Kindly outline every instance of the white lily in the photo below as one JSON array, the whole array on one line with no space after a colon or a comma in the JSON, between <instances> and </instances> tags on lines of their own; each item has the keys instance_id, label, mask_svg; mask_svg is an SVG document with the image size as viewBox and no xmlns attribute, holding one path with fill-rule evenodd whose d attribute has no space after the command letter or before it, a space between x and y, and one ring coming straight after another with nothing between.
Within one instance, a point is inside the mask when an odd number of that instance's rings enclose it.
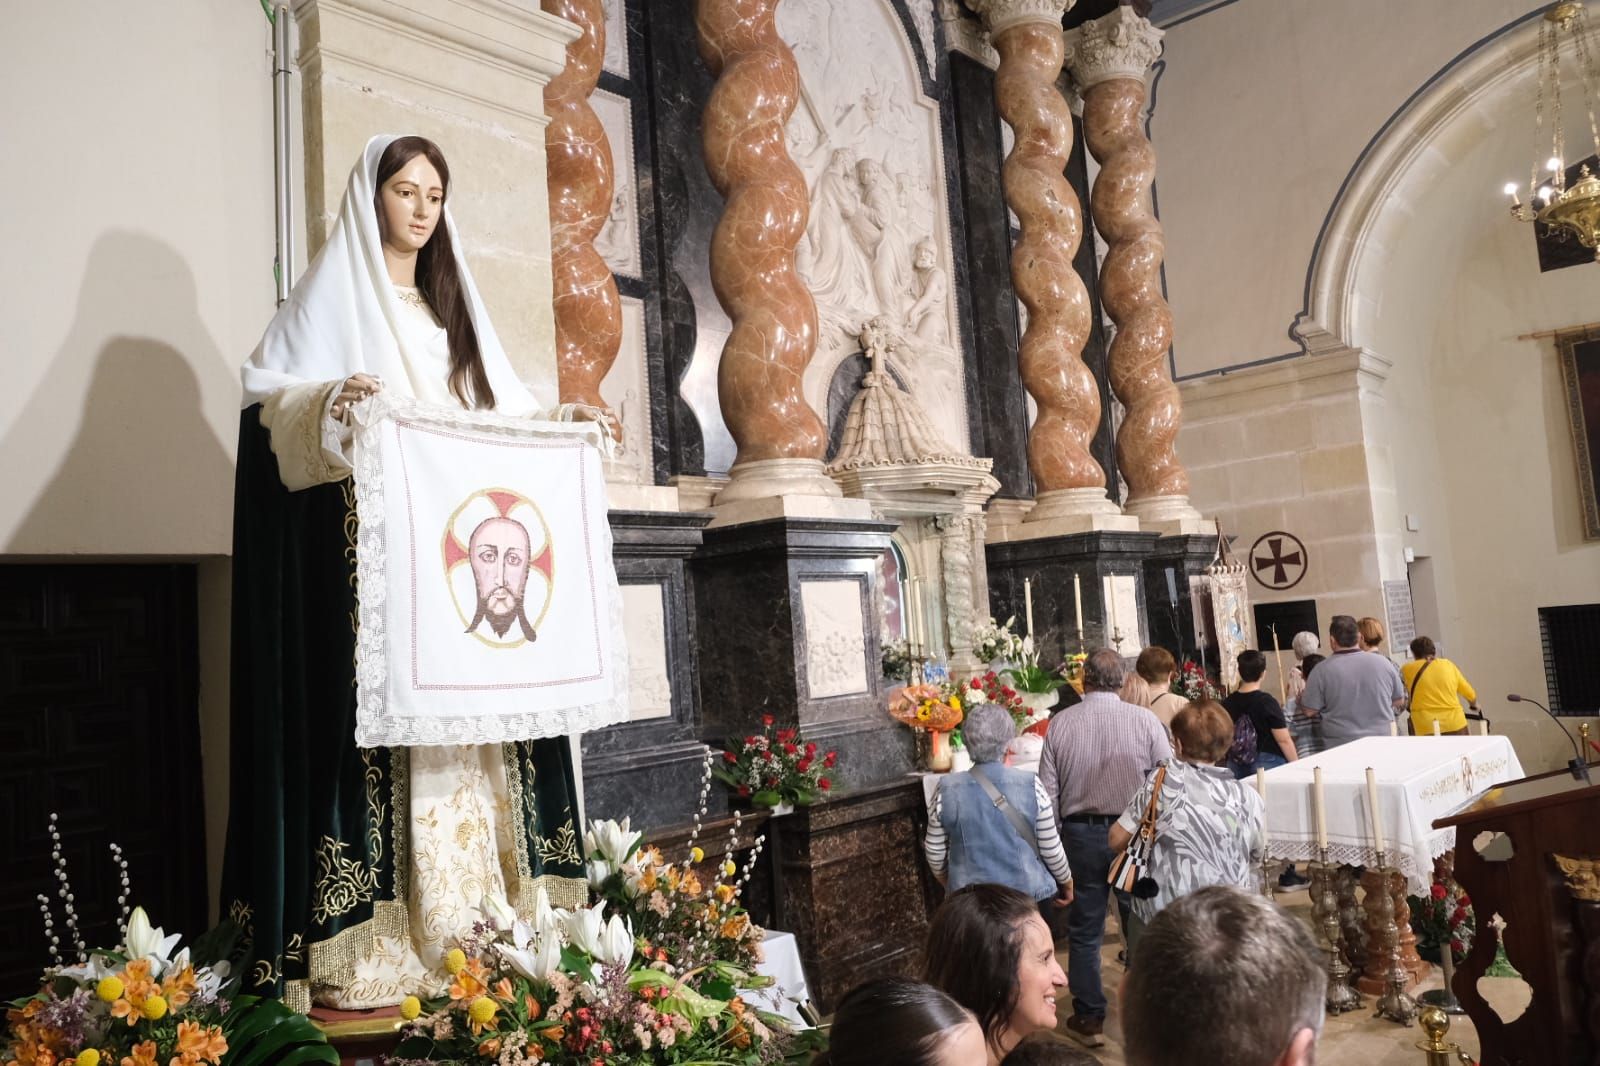
<instances>
[{"instance_id":1,"label":"white lily","mask_svg":"<svg viewBox=\"0 0 1600 1066\"><path fill-rule=\"evenodd\" d=\"M215 999L220 992L222 986L231 972L231 964L225 960L220 960L209 966L196 971L197 989L203 999Z\"/></svg>"},{"instance_id":2,"label":"white lily","mask_svg":"<svg viewBox=\"0 0 1600 1066\"><path fill-rule=\"evenodd\" d=\"M103 956L90 955L87 961L78 964L56 968L53 972L61 976L71 978L81 983L94 984L103 978L116 974L122 968L115 961Z\"/></svg>"},{"instance_id":3,"label":"white lily","mask_svg":"<svg viewBox=\"0 0 1600 1066\"><path fill-rule=\"evenodd\" d=\"M642 839L642 834L632 831L629 818L625 818L619 823L614 820L592 821L584 835L584 844L587 857L604 859L614 871L627 861L638 842Z\"/></svg>"},{"instance_id":4,"label":"white lily","mask_svg":"<svg viewBox=\"0 0 1600 1066\"><path fill-rule=\"evenodd\" d=\"M486 892L480 900L479 909L497 932L503 933L509 931L517 920L517 914L505 899Z\"/></svg>"},{"instance_id":5,"label":"white lily","mask_svg":"<svg viewBox=\"0 0 1600 1066\"><path fill-rule=\"evenodd\" d=\"M1021 647L1024 656L1030 656L1034 654L1034 643L1031 635L1022 637Z\"/></svg>"},{"instance_id":6,"label":"white lily","mask_svg":"<svg viewBox=\"0 0 1600 1066\"><path fill-rule=\"evenodd\" d=\"M586 864L586 876L588 885L595 890L600 888L613 871L613 867L605 859L591 859Z\"/></svg>"},{"instance_id":7,"label":"white lily","mask_svg":"<svg viewBox=\"0 0 1600 1066\"><path fill-rule=\"evenodd\" d=\"M494 948L516 972L533 981L544 983L559 969L562 945L559 932L554 925L539 929L536 941L527 923L519 920L512 925L513 944L495 943Z\"/></svg>"},{"instance_id":8,"label":"white lily","mask_svg":"<svg viewBox=\"0 0 1600 1066\"><path fill-rule=\"evenodd\" d=\"M147 915L142 907L135 907L131 915L124 936L124 942L129 958L133 960L144 958L150 959L152 976L159 976L171 964L171 953L181 939L181 934L165 935L163 928L151 926Z\"/></svg>"},{"instance_id":9,"label":"white lily","mask_svg":"<svg viewBox=\"0 0 1600 1066\"><path fill-rule=\"evenodd\" d=\"M542 933L548 928L559 930L558 912L552 909L546 888L541 884L536 891L533 903L532 924L534 928Z\"/></svg>"},{"instance_id":10,"label":"white lily","mask_svg":"<svg viewBox=\"0 0 1600 1066\"><path fill-rule=\"evenodd\" d=\"M584 907L572 912L566 919L564 925L567 938L574 947L594 958L600 958L602 937L604 926L603 918L600 909Z\"/></svg>"},{"instance_id":11,"label":"white lily","mask_svg":"<svg viewBox=\"0 0 1600 1066\"><path fill-rule=\"evenodd\" d=\"M599 950L594 956L603 963L625 966L631 961L634 951L634 938L629 924L619 916L613 915L607 923L600 939Z\"/></svg>"}]
</instances>

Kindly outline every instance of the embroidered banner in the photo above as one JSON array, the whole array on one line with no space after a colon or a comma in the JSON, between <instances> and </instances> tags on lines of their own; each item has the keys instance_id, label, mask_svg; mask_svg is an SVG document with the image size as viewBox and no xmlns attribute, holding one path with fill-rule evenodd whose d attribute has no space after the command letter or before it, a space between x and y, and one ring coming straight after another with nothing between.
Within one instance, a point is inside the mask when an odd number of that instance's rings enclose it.
<instances>
[{"instance_id":1,"label":"embroidered banner","mask_svg":"<svg viewBox=\"0 0 1600 1066\"><path fill-rule=\"evenodd\" d=\"M358 695L356 741L364 747L495 743L583 732L627 719L626 654L600 458L593 424L552 423L426 405L379 395L358 410L353 462L357 507L358 632L356 662Z\"/></svg>"}]
</instances>

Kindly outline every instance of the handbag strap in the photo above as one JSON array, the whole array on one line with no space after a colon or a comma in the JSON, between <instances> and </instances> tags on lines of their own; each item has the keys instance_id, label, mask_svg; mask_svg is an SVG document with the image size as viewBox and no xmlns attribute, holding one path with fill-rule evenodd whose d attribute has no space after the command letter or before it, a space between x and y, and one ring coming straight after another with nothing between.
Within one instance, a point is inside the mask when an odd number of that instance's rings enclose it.
<instances>
[{"instance_id":1,"label":"handbag strap","mask_svg":"<svg viewBox=\"0 0 1600 1066\"><path fill-rule=\"evenodd\" d=\"M1152 791L1139 827L1139 835L1149 842L1153 842L1156 832L1156 826L1159 810L1159 797L1164 784L1167 771L1167 765L1163 764L1158 767L1152 781Z\"/></svg>"},{"instance_id":2,"label":"handbag strap","mask_svg":"<svg viewBox=\"0 0 1600 1066\"><path fill-rule=\"evenodd\" d=\"M1042 858L1034 829L1023 816L1005 797L983 771L981 765L974 764L969 772L982 788L992 803L1006 818L1013 828L1029 846L1037 858Z\"/></svg>"},{"instance_id":3,"label":"handbag strap","mask_svg":"<svg viewBox=\"0 0 1600 1066\"><path fill-rule=\"evenodd\" d=\"M1426 671L1436 660L1432 658L1425 661L1413 678L1407 696L1407 709L1409 709L1414 699L1415 690L1423 675Z\"/></svg>"}]
</instances>

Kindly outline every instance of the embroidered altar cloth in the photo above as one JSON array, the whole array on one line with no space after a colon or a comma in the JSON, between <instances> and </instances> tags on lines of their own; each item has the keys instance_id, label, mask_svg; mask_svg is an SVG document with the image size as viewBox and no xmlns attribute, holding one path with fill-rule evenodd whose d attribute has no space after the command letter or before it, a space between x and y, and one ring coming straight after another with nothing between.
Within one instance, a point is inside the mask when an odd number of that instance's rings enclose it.
<instances>
[{"instance_id":1,"label":"embroidered altar cloth","mask_svg":"<svg viewBox=\"0 0 1600 1066\"><path fill-rule=\"evenodd\" d=\"M380 394L358 407L354 449L358 599L356 742L363 747L488 744L573 734L622 721L627 717L626 653L596 428L592 424L547 422L423 404Z\"/></svg>"},{"instance_id":2,"label":"embroidered altar cloth","mask_svg":"<svg viewBox=\"0 0 1600 1066\"><path fill-rule=\"evenodd\" d=\"M1323 775L1330 862L1375 866L1377 857L1371 833L1365 770L1372 766L1377 780L1387 861L1405 876L1411 893L1426 894L1431 883L1433 860L1455 846L1455 829L1434 830L1431 823L1454 812L1495 785L1525 776L1510 740L1502 736L1364 738L1266 772L1267 852L1270 857L1306 861L1316 857L1316 823L1312 804L1313 768L1321 766Z\"/></svg>"}]
</instances>

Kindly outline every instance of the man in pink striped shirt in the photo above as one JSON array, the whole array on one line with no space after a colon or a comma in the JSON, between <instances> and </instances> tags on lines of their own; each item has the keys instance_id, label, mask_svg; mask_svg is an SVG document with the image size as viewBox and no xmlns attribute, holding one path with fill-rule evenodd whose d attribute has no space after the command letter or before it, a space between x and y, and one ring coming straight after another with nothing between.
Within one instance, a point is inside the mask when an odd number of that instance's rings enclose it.
<instances>
[{"instance_id":1,"label":"man in pink striped shirt","mask_svg":"<svg viewBox=\"0 0 1600 1066\"><path fill-rule=\"evenodd\" d=\"M1102 1047L1106 1003L1100 975L1100 955L1111 888L1107 881L1113 854L1108 843L1108 830L1141 787L1147 774L1161 761L1173 757L1166 729L1151 710L1122 701L1118 695L1125 678L1125 663L1116 651L1105 647L1092 652L1083 665L1084 695L1082 702L1058 712L1050 721L1040 765L1039 780L1062 820L1062 836L1076 884L1076 896L1068 911L1069 981L1074 1011L1066 1026L1068 1034L1089 1047ZM1129 900L1118 891L1118 910L1126 929Z\"/></svg>"}]
</instances>

